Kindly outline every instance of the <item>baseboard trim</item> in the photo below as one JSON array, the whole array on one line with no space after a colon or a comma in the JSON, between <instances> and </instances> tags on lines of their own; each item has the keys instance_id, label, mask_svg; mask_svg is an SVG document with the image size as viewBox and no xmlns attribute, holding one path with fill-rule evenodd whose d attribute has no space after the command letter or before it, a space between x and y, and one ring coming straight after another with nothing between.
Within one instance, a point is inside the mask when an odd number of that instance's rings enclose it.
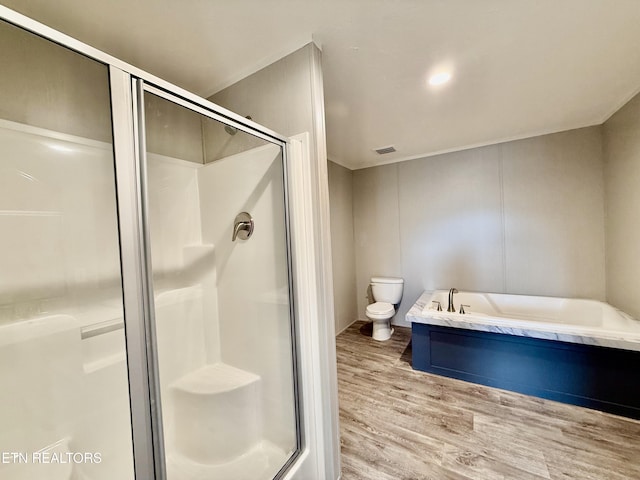
<instances>
[{"instance_id":1,"label":"baseboard trim","mask_svg":"<svg viewBox=\"0 0 640 480\"><path fill-rule=\"evenodd\" d=\"M357 318L340 330L336 332L336 337L343 332L353 325L355 323L361 320Z\"/></svg>"}]
</instances>

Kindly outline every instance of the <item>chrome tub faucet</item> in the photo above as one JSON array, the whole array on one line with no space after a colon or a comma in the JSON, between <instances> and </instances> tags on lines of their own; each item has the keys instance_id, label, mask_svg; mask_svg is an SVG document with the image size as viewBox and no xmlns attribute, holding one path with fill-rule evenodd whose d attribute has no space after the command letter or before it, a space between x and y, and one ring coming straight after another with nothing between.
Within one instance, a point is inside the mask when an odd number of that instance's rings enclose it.
<instances>
[{"instance_id":1,"label":"chrome tub faucet","mask_svg":"<svg viewBox=\"0 0 640 480\"><path fill-rule=\"evenodd\" d=\"M451 288L449 291L448 304L447 312L454 312L455 314L455 308L453 304L453 295L459 291L455 288Z\"/></svg>"}]
</instances>

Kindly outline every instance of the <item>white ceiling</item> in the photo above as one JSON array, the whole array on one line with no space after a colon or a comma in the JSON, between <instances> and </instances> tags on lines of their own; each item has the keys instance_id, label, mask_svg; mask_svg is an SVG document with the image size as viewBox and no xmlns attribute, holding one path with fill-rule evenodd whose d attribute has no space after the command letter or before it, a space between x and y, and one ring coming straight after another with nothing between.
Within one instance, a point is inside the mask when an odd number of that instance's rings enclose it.
<instances>
[{"instance_id":1,"label":"white ceiling","mask_svg":"<svg viewBox=\"0 0 640 480\"><path fill-rule=\"evenodd\" d=\"M253 72L314 39L323 48L328 158L352 169L601 123L640 90L640 0L110 0L0 0L3 4L205 97ZM430 71L448 67L454 74L451 82L434 90L425 83ZM393 144L398 152L379 157L372 149Z\"/></svg>"}]
</instances>

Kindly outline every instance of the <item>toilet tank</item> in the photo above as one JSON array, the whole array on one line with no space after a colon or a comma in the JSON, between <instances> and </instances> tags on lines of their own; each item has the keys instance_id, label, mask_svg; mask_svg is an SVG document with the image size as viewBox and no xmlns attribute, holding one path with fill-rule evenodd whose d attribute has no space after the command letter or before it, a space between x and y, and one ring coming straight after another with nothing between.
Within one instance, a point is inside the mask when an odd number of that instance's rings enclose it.
<instances>
[{"instance_id":1,"label":"toilet tank","mask_svg":"<svg viewBox=\"0 0 640 480\"><path fill-rule=\"evenodd\" d=\"M386 302L395 305L399 303L401 299L403 290L403 284L404 282L402 278L390 277L373 277L371 280L371 286L373 297L376 302Z\"/></svg>"}]
</instances>

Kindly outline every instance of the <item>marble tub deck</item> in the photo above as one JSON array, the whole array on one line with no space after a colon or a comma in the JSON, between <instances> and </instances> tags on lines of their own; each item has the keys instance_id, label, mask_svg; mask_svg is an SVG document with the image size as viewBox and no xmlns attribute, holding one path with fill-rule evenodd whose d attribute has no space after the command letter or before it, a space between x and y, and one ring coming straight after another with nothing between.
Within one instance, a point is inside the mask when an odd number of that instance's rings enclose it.
<instances>
[{"instance_id":1,"label":"marble tub deck","mask_svg":"<svg viewBox=\"0 0 640 480\"><path fill-rule=\"evenodd\" d=\"M579 344L605 347L636 351L640 351L640 338L630 338L619 332L595 331L591 329L586 329L577 325L567 325L555 326L551 324L542 326L534 325L525 327L520 325L527 321L517 321L518 325L511 326L502 324L498 325L490 320L477 317L465 319L465 315L451 314L445 311L433 312L433 316L426 317L422 312L430 300L432 292L424 292L418 299L407 313L405 318L409 322L495 333L506 334L548 340L553 340Z\"/></svg>"}]
</instances>

